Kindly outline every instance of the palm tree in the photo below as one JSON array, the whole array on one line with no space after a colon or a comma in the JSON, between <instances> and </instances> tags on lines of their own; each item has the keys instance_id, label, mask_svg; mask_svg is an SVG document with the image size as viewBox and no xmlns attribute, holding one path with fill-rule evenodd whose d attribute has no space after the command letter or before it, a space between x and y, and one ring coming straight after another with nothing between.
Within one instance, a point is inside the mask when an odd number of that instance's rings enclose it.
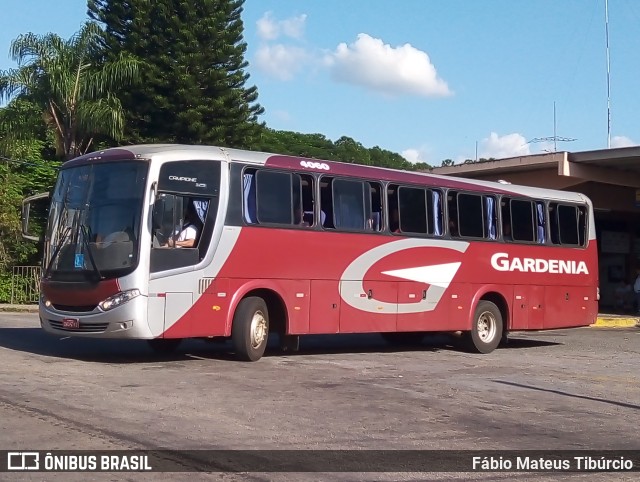
<instances>
[{"instance_id":1,"label":"palm tree","mask_svg":"<svg viewBox=\"0 0 640 482\"><path fill-rule=\"evenodd\" d=\"M99 58L100 38L101 32L97 24L90 22L84 25L80 31L67 41L52 33L41 36L30 33L21 35L12 42L10 52L12 57L18 64L18 68L0 71L0 101L24 98L35 104L42 113L44 124L54 135L57 155L64 159L69 159L85 153L90 149L95 136L107 136L117 141L121 138L124 125L124 113L120 102L115 92L138 80L140 61L122 55L114 61L101 65L96 64L95 59ZM30 130L22 128L20 118L6 116L0 128L5 134L4 144L24 138Z\"/></svg>"}]
</instances>

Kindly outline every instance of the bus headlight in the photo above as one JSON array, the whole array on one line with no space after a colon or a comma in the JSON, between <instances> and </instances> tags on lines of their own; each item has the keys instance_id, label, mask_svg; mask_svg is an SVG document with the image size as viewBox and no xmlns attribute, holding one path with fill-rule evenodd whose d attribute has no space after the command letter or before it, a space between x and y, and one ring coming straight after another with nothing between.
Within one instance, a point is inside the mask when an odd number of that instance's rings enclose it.
<instances>
[{"instance_id":1,"label":"bus headlight","mask_svg":"<svg viewBox=\"0 0 640 482\"><path fill-rule=\"evenodd\" d=\"M131 289L114 295L99 303L98 306L102 311L108 311L121 305L140 295L140 291L137 289Z\"/></svg>"}]
</instances>

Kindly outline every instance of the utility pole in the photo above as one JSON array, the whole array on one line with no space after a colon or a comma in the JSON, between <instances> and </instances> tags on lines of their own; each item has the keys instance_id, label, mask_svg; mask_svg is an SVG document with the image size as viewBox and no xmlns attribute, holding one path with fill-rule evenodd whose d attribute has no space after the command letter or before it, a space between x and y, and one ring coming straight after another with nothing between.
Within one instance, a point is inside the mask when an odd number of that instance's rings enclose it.
<instances>
[{"instance_id":1,"label":"utility pole","mask_svg":"<svg viewBox=\"0 0 640 482\"><path fill-rule=\"evenodd\" d=\"M556 118L556 103L554 100L553 107L553 130L554 148L554 152L557 152L557 127Z\"/></svg>"},{"instance_id":2,"label":"utility pole","mask_svg":"<svg viewBox=\"0 0 640 482\"><path fill-rule=\"evenodd\" d=\"M606 51L607 73L607 148L611 148L611 121L610 98L610 65L609 42L608 13L608 0L605 0L605 22L606 44Z\"/></svg>"},{"instance_id":3,"label":"utility pole","mask_svg":"<svg viewBox=\"0 0 640 482\"><path fill-rule=\"evenodd\" d=\"M527 142L527 144L531 143L546 142L554 141L553 142L554 147L553 152L557 152L557 142L571 142L577 140L574 138L562 137L557 135L556 105L556 103L554 100L553 107L553 136L549 137L545 137L535 138Z\"/></svg>"}]
</instances>

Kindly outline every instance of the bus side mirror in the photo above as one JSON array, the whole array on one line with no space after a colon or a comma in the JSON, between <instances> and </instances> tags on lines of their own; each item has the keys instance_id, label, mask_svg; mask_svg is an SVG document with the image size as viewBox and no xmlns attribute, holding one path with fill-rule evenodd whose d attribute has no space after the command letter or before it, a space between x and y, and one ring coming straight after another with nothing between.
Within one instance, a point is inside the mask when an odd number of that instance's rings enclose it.
<instances>
[{"instance_id":1,"label":"bus side mirror","mask_svg":"<svg viewBox=\"0 0 640 482\"><path fill-rule=\"evenodd\" d=\"M50 193L46 192L37 194L26 198L22 201L22 235L24 239L35 241L42 241L44 237L50 202Z\"/></svg>"}]
</instances>

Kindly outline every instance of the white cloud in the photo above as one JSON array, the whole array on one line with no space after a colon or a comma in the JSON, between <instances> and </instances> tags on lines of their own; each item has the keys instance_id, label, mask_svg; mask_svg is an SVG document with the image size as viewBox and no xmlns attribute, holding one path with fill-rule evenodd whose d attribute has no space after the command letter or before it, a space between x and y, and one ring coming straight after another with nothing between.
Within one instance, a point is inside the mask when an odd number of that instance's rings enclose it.
<instances>
[{"instance_id":1,"label":"white cloud","mask_svg":"<svg viewBox=\"0 0 640 482\"><path fill-rule=\"evenodd\" d=\"M514 133L501 136L492 131L489 137L481 140L480 145L480 157L485 158L494 158L498 159L526 155L530 155L530 148L525 137L518 133Z\"/></svg>"},{"instance_id":2,"label":"white cloud","mask_svg":"<svg viewBox=\"0 0 640 482\"><path fill-rule=\"evenodd\" d=\"M256 23L258 37L264 40L276 40L281 34L296 39L300 39L304 36L304 31L307 15L303 14L295 17L291 17L283 20L278 20L274 18L272 12L268 11Z\"/></svg>"},{"instance_id":3,"label":"white cloud","mask_svg":"<svg viewBox=\"0 0 640 482\"><path fill-rule=\"evenodd\" d=\"M291 80L294 76L303 66L307 59L307 54L305 50L298 47L281 44L274 45L262 45L257 51L255 57L256 66L269 75L280 80Z\"/></svg>"},{"instance_id":4,"label":"white cloud","mask_svg":"<svg viewBox=\"0 0 640 482\"><path fill-rule=\"evenodd\" d=\"M423 162L428 163L427 159L428 157L428 152L427 148L411 148L403 150L401 154L406 160L412 163L418 163Z\"/></svg>"},{"instance_id":5,"label":"white cloud","mask_svg":"<svg viewBox=\"0 0 640 482\"><path fill-rule=\"evenodd\" d=\"M452 94L446 82L437 76L437 72L427 53L415 48L408 43L394 48L377 38L361 33L355 42L350 44L340 43L334 52L327 57L326 61L331 70L332 76L339 81L359 85L390 95L409 94L425 96L446 96Z\"/></svg>"},{"instance_id":6,"label":"white cloud","mask_svg":"<svg viewBox=\"0 0 640 482\"><path fill-rule=\"evenodd\" d=\"M611 140L611 147L614 148L629 147L638 145L636 142L629 138L625 136L614 136Z\"/></svg>"}]
</instances>

